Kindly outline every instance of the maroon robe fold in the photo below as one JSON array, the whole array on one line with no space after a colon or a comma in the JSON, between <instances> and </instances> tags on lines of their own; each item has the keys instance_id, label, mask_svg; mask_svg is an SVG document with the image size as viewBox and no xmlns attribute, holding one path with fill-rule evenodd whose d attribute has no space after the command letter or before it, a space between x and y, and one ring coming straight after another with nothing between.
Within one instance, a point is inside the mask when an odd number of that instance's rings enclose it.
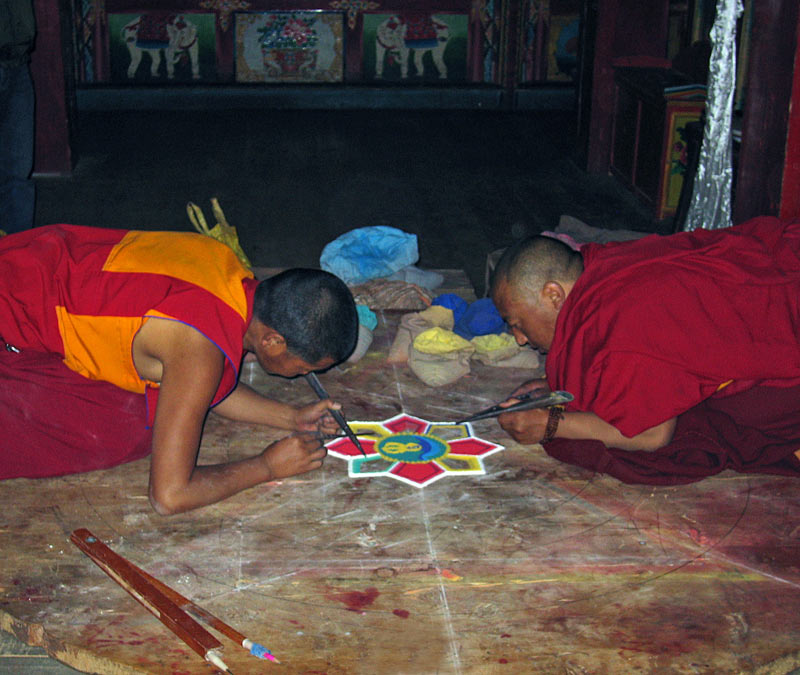
<instances>
[{"instance_id":1,"label":"maroon robe fold","mask_svg":"<svg viewBox=\"0 0 800 675\"><path fill-rule=\"evenodd\" d=\"M146 401L143 395L126 391L109 383L87 379L65 366L59 355L27 350L17 354L0 348L0 428L3 436L0 445L0 480L19 477L49 477L107 468L148 456L151 450L152 430L143 423L146 418Z\"/></svg>"}]
</instances>

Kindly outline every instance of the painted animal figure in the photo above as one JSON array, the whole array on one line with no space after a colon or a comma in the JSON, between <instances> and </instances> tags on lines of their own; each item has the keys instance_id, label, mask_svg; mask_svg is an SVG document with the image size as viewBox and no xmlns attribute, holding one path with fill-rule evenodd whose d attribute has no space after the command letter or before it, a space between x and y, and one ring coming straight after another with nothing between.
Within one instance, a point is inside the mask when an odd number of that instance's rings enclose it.
<instances>
[{"instance_id":1,"label":"painted animal figure","mask_svg":"<svg viewBox=\"0 0 800 675\"><path fill-rule=\"evenodd\" d=\"M440 79L447 79L447 69L444 59L444 53L450 36L448 25L435 16L423 14L402 14L392 16L379 24L376 30L376 65L375 78L382 78L385 58L397 58L403 80L408 77L409 56L412 48L414 52L414 63L418 77L424 75L424 64L423 59L426 53L430 53Z\"/></svg>"},{"instance_id":2,"label":"painted animal figure","mask_svg":"<svg viewBox=\"0 0 800 675\"><path fill-rule=\"evenodd\" d=\"M123 27L122 34L131 58L127 73L128 78L133 78L138 70L143 54L147 53L151 59L150 73L152 77L158 77L162 50L168 79L174 79L175 64L184 58L188 58L191 65L192 79L200 79L199 62L199 48L197 36L197 27L182 14L143 14Z\"/></svg>"}]
</instances>

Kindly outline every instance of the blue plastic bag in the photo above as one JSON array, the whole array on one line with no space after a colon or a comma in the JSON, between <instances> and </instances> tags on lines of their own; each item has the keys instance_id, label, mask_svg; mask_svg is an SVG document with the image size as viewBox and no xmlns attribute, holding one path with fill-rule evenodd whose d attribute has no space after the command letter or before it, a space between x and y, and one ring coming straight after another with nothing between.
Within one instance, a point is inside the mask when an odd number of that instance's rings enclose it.
<instances>
[{"instance_id":1,"label":"blue plastic bag","mask_svg":"<svg viewBox=\"0 0 800 675\"><path fill-rule=\"evenodd\" d=\"M351 230L325 245L320 258L320 265L322 269L335 275L349 285L362 283L370 279L389 276L401 269L416 262L419 256L416 236L388 226L373 226Z\"/></svg>"}]
</instances>

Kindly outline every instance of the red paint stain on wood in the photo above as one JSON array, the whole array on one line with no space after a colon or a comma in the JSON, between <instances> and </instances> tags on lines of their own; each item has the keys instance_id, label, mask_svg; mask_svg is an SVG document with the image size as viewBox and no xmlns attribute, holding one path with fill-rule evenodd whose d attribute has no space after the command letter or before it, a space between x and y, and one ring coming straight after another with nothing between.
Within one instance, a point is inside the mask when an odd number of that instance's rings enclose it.
<instances>
[{"instance_id":1,"label":"red paint stain on wood","mask_svg":"<svg viewBox=\"0 0 800 675\"><path fill-rule=\"evenodd\" d=\"M328 595L330 599L344 603L349 611L362 612L364 608L372 604L379 595L379 591L373 587L368 587L364 592L358 591L354 591L337 594Z\"/></svg>"},{"instance_id":2,"label":"red paint stain on wood","mask_svg":"<svg viewBox=\"0 0 800 675\"><path fill-rule=\"evenodd\" d=\"M498 663L505 664L509 663L508 662L508 660L504 658L500 658L499 660L498 658Z\"/></svg>"},{"instance_id":3,"label":"red paint stain on wood","mask_svg":"<svg viewBox=\"0 0 800 675\"><path fill-rule=\"evenodd\" d=\"M499 637L504 638L510 638L511 636L511 635L507 633L504 633Z\"/></svg>"},{"instance_id":4,"label":"red paint stain on wood","mask_svg":"<svg viewBox=\"0 0 800 675\"><path fill-rule=\"evenodd\" d=\"M401 618L408 618L410 613L406 610L400 609L393 609L393 614Z\"/></svg>"}]
</instances>

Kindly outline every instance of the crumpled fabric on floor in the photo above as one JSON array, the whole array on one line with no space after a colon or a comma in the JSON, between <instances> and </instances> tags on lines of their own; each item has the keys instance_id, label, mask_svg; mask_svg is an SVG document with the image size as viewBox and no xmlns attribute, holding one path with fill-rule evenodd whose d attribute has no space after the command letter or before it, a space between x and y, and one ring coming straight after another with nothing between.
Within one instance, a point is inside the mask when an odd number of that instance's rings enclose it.
<instances>
[{"instance_id":1,"label":"crumpled fabric on floor","mask_svg":"<svg viewBox=\"0 0 800 675\"><path fill-rule=\"evenodd\" d=\"M375 310L383 309L388 310L394 309L405 310L422 310L431 304L432 296L431 292L415 284L408 283L404 281L392 281L385 279L375 279L349 287L357 304L363 304Z\"/></svg>"},{"instance_id":2,"label":"crumpled fabric on floor","mask_svg":"<svg viewBox=\"0 0 800 675\"><path fill-rule=\"evenodd\" d=\"M613 476L623 482L635 484L672 485L695 482L728 469L742 473L760 473L800 477L800 461L794 453L800 449L800 386L786 388L757 387L726 397L710 398L678 417L672 442L655 452L629 451L606 447L598 441L579 441L556 438L543 446L547 454L561 461Z\"/></svg>"},{"instance_id":3,"label":"crumpled fabric on floor","mask_svg":"<svg viewBox=\"0 0 800 675\"><path fill-rule=\"evenodd\" d=\"M0 349L0 479L49 477L107 468L145 457L151 453L152 431L146 427L147 414L144 395L127 392L106 382L91 380L76 373L65 366L58 355L25 350L18 354Z\"/></svg>"},{"instance_id":4,"label":"crumpled fabric on floor","mask_svg":"<svg viewBox=\"0 0 800 675\"><path fill-rule=\"evenodd\" d=\"M630 230L616 229L611 230L599 227L593 227L572 216L562 215L553 234L569 237L579 247L586 243L605 243L638 239L647 236L651 232L642 232Z\"/></svg>"},{"instance_id":5,"label":"crumpled fabric on floor","mask_svg":"<svg viewBox=\"0 0 800 675\"><path fill-rule=\"evenodd\" d=\"M438 272L431 270L423 270L414 265L409 265L399 270L387 277L390 280L399 280L415 284L430 290L433 290L441 286L444 280L444 276Z\"/></svg>"}]
</instances>

